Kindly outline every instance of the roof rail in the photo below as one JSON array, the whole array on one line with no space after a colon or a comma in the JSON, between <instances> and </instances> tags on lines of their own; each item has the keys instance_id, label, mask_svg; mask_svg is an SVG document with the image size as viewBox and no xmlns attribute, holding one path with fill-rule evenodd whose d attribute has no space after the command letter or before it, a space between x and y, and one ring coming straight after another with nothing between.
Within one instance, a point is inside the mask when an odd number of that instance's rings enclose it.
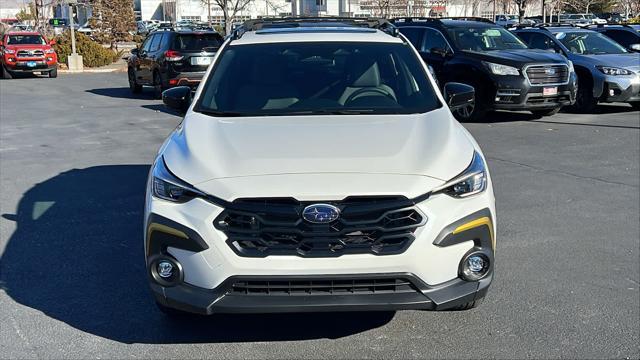
<instances>
[{"instance_id":1,"label":"roof rail","mask_svg":"<svg viewBox=\"0 0 640 360\"><path fill-rule=\"evenodd\" d=\"M390 21L397 22L402 22L425 21L431 21L450 20L473 21L482 22L492 24L496 24L489 19L480 17L402 17L398 18L394 18Z\"/></svg>"},{"instance_id":2,"label":"roof rail","mask_svg":"<svg viewBox=\"0 0 640 360\"><path fill-rule=\"evenodd\" d=\"M270 28L293 28L302 27L310 23L319 24L323 24L329 27L342 27L346 26L371 28L380 30L392 36L398 36L399 32L397 28L386 19L372 18L329 17L287 17L285 18L270 18L254 19L246 21L240 26L233 31L230 35L231 39L234 40L241 38L244 33L250 31L255 31Z\"/></svg>"}]
</instances>

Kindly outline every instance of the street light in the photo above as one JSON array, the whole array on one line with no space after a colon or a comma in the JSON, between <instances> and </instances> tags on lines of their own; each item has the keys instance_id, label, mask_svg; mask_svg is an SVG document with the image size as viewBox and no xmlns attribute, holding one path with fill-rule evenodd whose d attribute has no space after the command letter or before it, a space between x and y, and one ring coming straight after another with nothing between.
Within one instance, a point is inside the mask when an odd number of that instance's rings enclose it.
<instances>
[{"instance_id":1,"label":"street light","mask_svg":"<svg viewBox=\"0 0 640 360\"><path fill-rule=\"evenodd\" d=\"M67 0L69 17L69 22L71 38L72 46L72 52L68 58L68 67L69 71L76 71L80 72L83 71L83 61L82 56L78 55L76 51L76 44L74 27L73 10L73 5L77 5L77 0Z\"/></svg>"}]
</instances>

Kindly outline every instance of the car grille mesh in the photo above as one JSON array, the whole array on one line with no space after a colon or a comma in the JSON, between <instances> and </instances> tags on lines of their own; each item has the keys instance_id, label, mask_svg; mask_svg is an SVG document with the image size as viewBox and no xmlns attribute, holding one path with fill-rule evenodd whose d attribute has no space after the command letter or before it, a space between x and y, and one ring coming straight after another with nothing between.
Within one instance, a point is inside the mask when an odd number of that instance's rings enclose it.
<instances>
[{"instance_id":1,"label":"car grille mesh","mask_svg":"<svg viewBox=\"0 0 640 360\"><path fill-rule=\"evenodd\" d=\"M233 282L226 294L231 295L292 296L298 295L302 296L315 295L352 295L375 294L404 293L416 292L417 290L413 284L408 280L400 278L368 278L366 279L332 279L322 280L318 279L308 280L241 280Z\"/></svg>"},{"instance_id":2,"label":"car grille mesh","mask_svg":"<svg viewBox=\"0 0 640 360\"><path fill-rule=\"evenodd\" d=\"M403 252L414 239L414 231L426 222L426 217L420 213L411 201L403 197L376 197L372 198L349 198L332 204L341 209L340 219L328 224L312 224L302 219L301 215L303 208L316 202L299 202L287 199L248 199L235 201L216 218L213 225L225 234L232 249L241 256L254 257L262 257L270 255L295 255L305 257L329 257L347 254L360 254L367 253L379 255L395 254Z\"/></svg>"},{"instance_id":3,"label":"car grille mesh","mask_svg":"<svg viewBox=\"0 0 640 360\"><path fill-rule=\"evenodd\" d=\"M526 69L526 73L530 83L534 85L562 84L568 82L569 73L567 65L541 65L539 66L531 66Z\"/></svg>"},{"instance_id":4,"label":"car grille mesh","mask_svg":"<svg viewBox=\"0 0 640 360\"><path fill-rule=\"evenodd\" d=\"M17 58L25 58L40 57L44 57L44 52L41 50L21 50L16 53Z\"/></svg>"}]
</instances>

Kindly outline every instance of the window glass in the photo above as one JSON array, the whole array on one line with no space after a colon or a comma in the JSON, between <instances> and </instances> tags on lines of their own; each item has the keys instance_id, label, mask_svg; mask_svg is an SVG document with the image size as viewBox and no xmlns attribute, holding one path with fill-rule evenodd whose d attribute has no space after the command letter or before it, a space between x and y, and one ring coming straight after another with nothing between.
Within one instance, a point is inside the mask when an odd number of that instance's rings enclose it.
<instances>
[{"instance_id":1,"label":"window glass","mask_svg":"<svg viewBox=\"0 0 640 360\"><path fill-rule=\"evenodd\" d=\"M226 48L203 87L203 94L195 110L217 116L249 116L327 114L388 114L425 113L441 106L434 90L429 82L421 61L407 44L393 43L324 42L320 43L283 43L232 45Z\"/></svg>"},{"instance_id":2,"label":"window glass","mask_svg":"<svg viewBox=\"0 0 640 360\"><path fill-rule=\"evenodd\" d=\"M603 32L607 36L620 44L626 47L628 47L633 44L640 43L640 34L635 34L631 31L619 30L607 30Z\"/></svg>"},{"instance_id":3,"label":"window glass","mask_svg":"<svg viewBox=\"0 0 640 360\"><path fill-rule=\"evenodd\" d=\"M560 48L551 38L544 34L536 33L523 33L521 37L526 41L530 48L536 49L547 50L551 49L559 53L563 51ZM528 34L528 39L524 39L524 34Z\"/></svg>"},{"instance_id":4,"label":"window glass","mask_svg":"<svg viewBox=\"0 0 640 360\"><path fill-rule=\"evenodd\" d=\"M206 48L218 48L222 45L223 39L219 34L213 33L195 33L193 34L180 34L175 37L173 49L175 50L182 51L201 51Z\"/></svg>"},{"instance_id":5,"label":"window glass","mask_svg":"<svg viewBox=\"0 0 640 360\"><path fill-rule=\"evenodd\" d=\"M147 52L151 51L150 50L150 47L153 40L156 36L157 35L152 35L148 37L147 38L143 44L142 49L142 51Z\"/></svg>"},{"instance_id":6,"label":"window glass","mask_svg":"<svg viewBox=\"0 0 640 360\"><path fill-rule=\"evenodd\" d=\"M38 35L8 35L6 45L46 45L46 42L42 36Z\"/></svg>"},{"instance_id":7,"label":"window glass","mask_svg":"<svg viewBox=\"0 0 640 360\"><path fill-rule=\"evenodd\" d=\"M160 43L162 38L162 34L155 34L150 46L150 52L154 52L160 49Z\"/></svg>"},{"instance_id":8,"label":"window glass","mask_svg":"<svg viewBox=\"0 0 640 360\"><path fill-rule=\"evenodd\" d=\"M425 31L425 28L411 27L400 27L399 29L402 34L407 37L407 38L413 45L418 50L422 49L423 39Z\"/></svg>"},{"instance_id":9,"label":"window glass","mask_svg":"<svg viewBox=\"0 0 640 360\"><path fill-rule=\"evenodd\" d=\"M481 52L495 50L522 49L528 48L523 42L510 32L500 27L452 27L447 30L450 36L453 40L458 48L465 51L470 51Z\"/></svg>"},{"instance_id":10,"label":"window glass","mask_svg":"<svg viewBox=\"0 0 640 360\"><path fill-rule=\"evenodd\" d=\"M434 29L426 29L425 38L423 49L424 51L429 52L430 50L435 48L444 50L448 50L449 47L445 39L442 34L438 31Z\"/></svg>"},{"instance_id":11,"label":"window glass","mask_svg":"<svg viewBox=\"0 0 640 360\"><path fill-rule=\"evenodd\" d=\"M555 34L556 38L572 53L588 55L603 54L617 54L628 53L622 46L600 33L589 31L583 31L579 32L559 32Z\"/></svg>"}]
</instances>

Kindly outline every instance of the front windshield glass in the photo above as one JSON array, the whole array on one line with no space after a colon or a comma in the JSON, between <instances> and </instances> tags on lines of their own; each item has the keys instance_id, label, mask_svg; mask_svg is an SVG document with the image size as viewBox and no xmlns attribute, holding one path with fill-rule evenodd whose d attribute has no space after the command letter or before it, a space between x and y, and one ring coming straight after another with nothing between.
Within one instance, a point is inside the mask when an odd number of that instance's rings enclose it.
<instances>
[{"instance_id":1,"label":"front windshield glass","mask_svg":"<svg viewBox=\"0 0 640 360\"><path fill-rule=\"evenodd\" d=\"M45 45L46 43L43 37L39 35L9 35L7 41L7 45Z\"/></svg>"},{"instance_id":2,"label":"front windshield glass","mask_svg":"<svg viewBox=\"0 0 640 360\"><path fill-rule=\"evenodd\" d=\"M480 52L496 50L523 49L527 49L527 47L523 42L510 32L500 27L491 28L479 27L454 27L448 29L449 34L458 48L464 51L471 51Z\"/></svg>"},{"instance_id":3,"label":"front windshield glass","mask_svg":"<svg viewBox=\"0 0 640 360\"><path fill-rule=\"evenodd\" d=\"M576 54L588 55L609 54L618 54L627 53L627 51L620 45L600 33L583 31L584 32L560 32L555 35L558 40L560 40L569 51Z\"/></svg>"},{"instance_id":4,"label":"front windshield glass","mask_svg":"<svg viewBox=\"0 0 640 360\"><path fill-rule=\"evenodd\" d=\"M325 114L392 114L425 113L441 106L420 61L408 44L337 42L316 43L281 43L238 45L228 46L220 56L206 83L196 111L216 116L251 116Z\"/></svg>"},{"instance_id":5,"label":"front windshield glass","mask_svg":"<svg viewBox=\"0 0 640 360\"><path fill-rule=\"evenodd\" d=\"M507 18L511 20L516 20L518 19L518 15L508 15Z\"/></svg>"}]
</instances>

